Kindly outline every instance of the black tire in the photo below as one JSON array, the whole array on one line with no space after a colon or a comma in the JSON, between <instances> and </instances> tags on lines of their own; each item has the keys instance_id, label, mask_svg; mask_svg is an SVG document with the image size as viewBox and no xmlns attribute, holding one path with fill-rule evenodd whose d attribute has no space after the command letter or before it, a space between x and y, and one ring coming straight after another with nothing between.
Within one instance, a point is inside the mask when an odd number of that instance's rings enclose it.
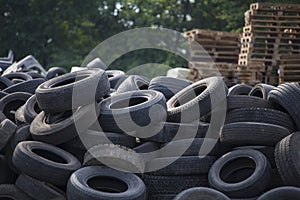
<instances>
[{"instance_id":1,"label":"black tire","mask_svg":"<svg viewBox=\"0 0 300 200\"><path fill-rule=\"evenodd\" d=\"M146 172L148 172L148 174L159 176L169 176L180 175L178 176L185 175L193 175L208 174L210 168L216 160L216 157L212 156L182 156L180 157L170 157L160 158L154 159L146 163ZM163 164L167 166L156 171L156 168Z\"/></svg>"},{"instance_id":2,"label":"black tire","mask_svg":"<svg viewBox=\"0 0 300 200\"><path fill-rule=\"evenodd\" d=\"M228 153L218 159L210 169L208 178L210 187L211 187L227 195L231 198L248 198L255 197L260 195L268 188L271 174L271 170L270 165L267 159L263 154L258 151L254 150L237 150Z\"/></svg>"},{"instance_id":3,"label":"black tire","mask_svg":"<svg viewBox=\"0 0 300 200\"><path fill-rule=\"evenodd\" d=\"M148 90L155 90L160 92L164 95L167 100L186 87L192 84L192 82L182 79L175 78L171 77L162 76L154 78L150 81L150 82Z\"/></svg>"},{"instance_id":4,"label":"black tire","mask_svg":"<svg viewBox=\"0 0 300 200\"><path fill-rule=\"evenodd\" d=\"M253 107L260 108L272 108L272 105L266 100L258 97L242 95L231 95L227 97L227 111L233 110L236 109Z\"/></svg>"},{"instance_id":5,"label":"black tire","mask_svg":"<svg viewBox=\"0 0 300 200\"><path fill-rule=\"evenodd\" d=\"M299 121L300 117L300 105L297 104L299 103L295 103L300 101L300 95L299 90L300 92L300 87L298 83L287 83L280 85L273 90L269 93L268 100L272 103L276 105L276 104L285 109L292 118L297 128L297 130L300 130L300 125Z\"/></svg>"},{"instance_id":6,"label":"black tire","mask_svg":"<svg viewBox=\"0 0 300 200\"><path fill-rule=\"evenodd\" d=\"M3 90L3 92L9 93L20 92L24 92L32 94L34 94L37 87L43 83L45 82L45 80L40 78L36 79L35 79L18 83L11 86Z\"/></svg>"},{"instance_id":7,"label":"black tire","mask_svg":"<svg viewBox=\"0 0 300 200\"><path fill-rule=\"evenodd\" d=\"M218 191L210 188L202 187L195 187L193 188L192 188L185 190L178 194L174 200L213 200L230 200L229 197Z\"/></svg>"},{"instance_id":8,"label":"black tire","mask_svg":"<svg viewBox=\"0 0 300 200\"><path fill-rule=\"evenodd\" d=\"M0 92L0 100L8 94L8 93L1 91Z\"/></svg>"},{"instance_id":9,"label":"black tire","mask_svg":"<svg viewBox=\"0 0 300 200\"><path fill-rule=\"evenodd\" d=\"M0 76L0 89L1 91L7 88L8 87L9 87L14 84L8 79L8 78Z\"/></svg>"},{"instance_id":10,"label":"black tire","mask_svg":"<svg viewBox=\"0 0 300 200\"><path fill-rule=\"evenodd\" d=\"M4 184L0 185L0 199L17 200L34 200L31 198L18 188L15 185L11 184Z\"/></svg>"},{"instance_id":11,"label":"black tire","mask_svg":"<svg viewBox=\"0 0 300 200\"><path fill-rule=\"evenodd\" d=\"M267 100L269 92L275 88L275 86L270 85L261 83L256 85L255 85L249 93L249 96L254 96L262 98Z\"/></svg>"},{"instance_id":12,"label":"black tire","mask_svg":"<svg viewBox=\"0 0 300 200\"><path fill-rule=\"evenodd\" d=\"M103 61L99 58L96 58L94 59L87 64L86 67L89 68L93 69L96 68L104 70L106 70L107 67Z\"/></svg>"},{"instance_id":13,"label":"black tire","mask_svg":"<svg viewBox=\"0 0 300 200\"><path fill-rule=\"evenodd\" d=\"M193 138L203 138L205 137L208 130L209 124L205 124L203 123L199 124L185 123L180 123L166 122L161 125L163 127L158 133L153 136L146 138L143 139L147 141L152 141L162 143L167 143L172 141L173 140L177 140Z\"/></svg>"},{"instance_id":14,"label":"black tire","mask_svg":"<svg viewBox=\"0 0 300 200\"><path fill-rule=\"evenodd\" d=\"M10 139L13 135L17 127L13 122L8 119L4 119L0 124L0 151L7 145Z\"/></svg>"},{"instance_id":15,"label":"black tire","mask_svg":"<svg viewBox=\"0 0 300 200\"><path fill-rule=\"evenodd\" d=\"M0 155L0 185L3 184L14 184L17 178L17 176L9 167L8 162L8 158L6 156L2 155Z\"/></svg>"},{"instance_id":16,"label":"black tire","mask_svg":"<svg viewBox=\"0 0 300 200\"><path fill-rule=\"evenodd\" d=\"M242 108L240 109L236 109L231 111L227 113L226 117L225 124L239 122L258 122L272 124L278 125L284 127L290 131L290 132L294 132L296 129L295 125L292 120L290 116L286 113L277 110L266 108Z\"/></svg>"},{"instance_id":17,"label":"black tire","mask_svg":"<svg viewBox=\"0 0 300 200\"><path fill-rule=\"evenodd\" d=\"M217 156L222 155L224 154L226 150L222 147L220 143L217 139L207 138L193 138L189 139L185 139L172 141L163 145L161 151L161 157L171 157L182 156ZM181 153L184 152L183 154Z\"/></svg>"},{"instance_id":18,"label":"black tire","mask_svg":"<svg viewBox=\"0 0 300 200\"><path fill-rule=\"evenodd\" d=\"M239 146L241 147L236 147L232 150L242 150L251 149L259 151L265 155L271 165L272 168L275 169L276 169L275 159L274 154L275 149L274 147L266 146Z\"/></svg>"},{"instance_id":19,"label":"black tire","mask_svg":"<svg viewBox=\"0 0 300 200\"><path fill-rule=\"evenodd\" d=\"M44 76L41 74L37 72L33 71L29 71L26 73L32 77L32 79L43 79L45 82L46 80L45 76Z\"/></svg>"},{"instance_id":20,"label":"black tire","mask_svg":"<svg viewBox=\"0 0 300 200\"><path fill-rule=\"evenodd\" d=\"M168 121L175 122L191 122L197 120L202 116L209 113L213 109L211 103L211 95L214 99L214 106L218 105L226 99L226 86L224 83L222 78L218 77L211 77L199 81L185 88L176 94L170 99L167 101L168 115Z\"/></svg>"},{"instance_id":21,"label":"black tire","mask_svg":"<svg viewBox=\"0 0 300 200\"><path fill-rule=\"evenodd\" d=\"M292 200L290 199L296 200L300 200L300 188L296 187L287 186L285 187L279 187L271 190L267 192L260 196L257 200Z\"/></svg>"},{"instance_id":22,"label":"black tire","mask_svg":"<svg viewBox=\"0 0 300 200\"><path fill-rule=\"evenodd\" d=\"M115 88L115 87L118 83L119 81L124 80L122 79L126 76L124 72L120 70L108 70L104 72L107 74L110 84L110 88Z\"/></svg>"},{"instance_id":23,"label":"black tire","mask_svg":"<svg viewBox=\"0 0 300 200\"><path fill-rule=\"evenodd\" d=\"M112 168L123 171L128 172L139 173L143 173L145 169L145 164L143 158L137 153L131 149L122 146L111 144L104 144L102 145L98 145L88 150L84 157L84 162L82 163L86 166L97 165L107 165Z\"/></svg>"},{"instance_id":24,"label":"black tire","mask_svg":"<svg viewBox=\"0 0 300 200\"><path fill-rule=\"evenodd\" d=\"M42 199L49 200L55 200L53 199L60 200L66 200L66 195L64 192L53 185L40 181L24 174L21 174L18 178L15 185L34 200L44 200Z\"/></svg>"},{"instance_id":25,"label":"black tire","mask_svg":"<svg viewBox=\"0 0 300 200\"><path fill-rule=\"evenodd\" d=\"M59 148L45 143L33 141L25 141L18 144L14 152L12 160L16 168L23 173L27 175L42 181L56 185L61 186L65 186L71 174L82 166L80 163L74 156L67 152Z\"/></svg>"},{"instance_id":26,"label":"black tire","mask_svg":"<svg viewBox=\"0 0 300 200\"><path fill-rule=\"evenodd\" d=\"M15 121L15 116L14 114L18 108L19 108L26 103L26 102L31 96L31 94L23 92L14 92L16 93L9 94L0 100L0 110L6 117L12 121Z\"/></svg>"},{"instance_id":27,"label":"black tire","mask_svg":"<svg viewBox=\"0 0 300 200\"><path fill-rule=\"evenodd\" d=\"M106 200L112 199L129 200L146 200L146 189L145 185L141 179L137 176L133 174L118 171L105 167L95 166L91 166L82 168L73 173L70 178L67 187L67 200L77 200L82 199L97 200L101 199Z\"/></svg>"},{"instance_id":28,"label":"black tire","mask_svg":"<svg viewBox=\"0 0 300 200\"><path fill-rule=\"evenodd\" d=\"M232 123L224 125L220 136L220 140L222 144L235 147L238 146L250 146L254 145L271 146L275 146L279 141L285 137L290 134L290 131L283 127L276 125L263 123L253 122L235 122L237 123Z\"/></svg>"},{"instance_id":29,"label":"black tire","mask_svg":"<svg viewBox=\"0 0 300 200\"><path fill-rule=\"evenodd\" d=\"M26 122L24 115L24 107L26 106L22 105L20 108L19 107L15 113L15 122L17 126L27 123Z\"/></svg>"},{"instance_id":30,"label":"black tire","mask_svg":"<svg viewBox=\"0 0 300 200\"><path fill-rule=\"evenodd\" d=\"M64 68L58 67L53 67L49 68L46 74L46 79L49 80L55 77L60 76L64 74L66 74L66 70Z\"/></svg>"},{"instance_id":31,"label":"black tire","mask_svg":"<svg viewBox=\"0 0 300 200\"><path fill-rule=\"evenodd\" d=\"M149 86L150 80L147 78L143 76L135 75L130 75L118 86L117 91L118 93L129 92L127 91L143 90L147 90Z\"/></svg>"},{"instance_id":32,"label":"black tire","mask_svg":"<svg viewBox=\"0 0 300 200\"><path fill-rule=\"evenodd\" d=\"M4 77L10 80L11 81L13 82L11 83L18 83L20 82L32 80L32 77L29 75L23 72L14 72L12 73L7 74L1 76Z\"/></svg>"},{"instance_id":33,"label":"black tire","mask_svg":"<svg viewBox=\"0 0 300 200\"><path fill-rule=\"evenodd\" d=\"M176 195L181 192L187 189L194 187L208 187L208 180L207 175L194 175L172 176L160 176L144 175L143 179L150 195L172 195L170 194Z\"/></svg>"},{"instance_id":34,"label":"black tire","mask_svg":"<svg viewBox=\"0 0 300 200\"><path fill-rule=\"evenodd\" d=\"M228 96L235 95L248 95L251 90L252 90L252 86L244 84L237 84L229 88L228 92Z\"/></svg>"},{"instance_id":35,"label":"black tire","mask_svg":"<svg viewBox=\"0 0 300 200\"><path fill-rule=\"evenodd\" d=\"M92 70L84 70L72 73L65 74L61 76L56 77L45 82L39 86L36 90L36 96L39 107L44 111L51 113L60 112L73 109L82 106L90 104L96 101L97 103L104 96L109 92L109 83L108 78L104 71L99 69L94 69Z\"/></svg>"},{"instance_id":36,"label":"black tire","mask_svg":"<svg viewBox=\"0 0 300 200\"><path fill-rule=\"evenodd\" d=\"M30 129L31 134L32 132L32 137L36 140L55 145L63 144L71 140L77 136L81 133L85 132L93 123L93 118L96 117L92 115L95 108L95 105L89 105L78 108L73 114L72 111L68 111L60 113L52 114L47 114L43 111L37 115L31 124Z\"/></svg>"},{"instance_id":37,"label":"black tire","mask_svg":"<svg viewBox=\"0 0 300 200\"><path fill-rule=\"evenodd\" d=\"M41 111L41 110L38 105L36 97L36 95L32 95L26 102L24 106L24 118L27 123L31 123L34 119Z\"/></svg>"},{"instance_id":38,"label":"black tire","mask_svg":"<svg viewBox=\"0 0 300 200\"><path fill-rule=\"evenodd\" d=\"M156 91L149 91L132 91L118 94L102 101L99 106L101 111L99 116L99 120L101 127L105 132L128 133L134 131L136 132L136 137L145 137L149 136L149 133L153 135L152 131L156 131L155 129L156 125L163 121L165 121L167 113L166 112L166 102L164 96L160 93ZM155 111L155 115L150 115L151 108L157 108Z\"/></svg>"},{"instance_id":39,"label":"black tire","mask_svg":"<svg viewBox=\"0 0 300 200\"><path fill-rule=\"evenodd\" d=\"M299 187L300 185L300 178L299 180L300 174L299 155L298 151L300 143L299 132L295 132L282 140L276 145L275 150L275 159L277 168L280 175L284 183L284 185L291 186L295 186Z\"/></svg>"},{"instance_id":40,"label":"black tire","mask_svg":"<svg viewBox=\"0 0 300 200\"><path fill-rule=\"evenodd\" d=\"M142 155L142 157L145 163L153 159L160 157L160 150L159 152L160 147L159 143L153 142L147 142L143 143L132 149L136 152Z\"/></svg>"}]
</instances>

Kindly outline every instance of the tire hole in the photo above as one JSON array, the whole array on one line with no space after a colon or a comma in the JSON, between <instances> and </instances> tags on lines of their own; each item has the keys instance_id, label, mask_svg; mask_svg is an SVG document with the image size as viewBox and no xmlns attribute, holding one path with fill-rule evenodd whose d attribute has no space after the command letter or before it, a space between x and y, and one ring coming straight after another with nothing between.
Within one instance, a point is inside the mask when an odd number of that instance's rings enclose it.
<instances>
[{"instance_id":1,"label":"tire hole","mask_svg":"<svg viewBox=\"0 0 300 200\"><path fill-rule=\"evenodd\" d=\"M194 90L190 90L185 94L177 98L176 103L175 101L174 107L177 107L183 105L192 100L197 96L198 96L204 91L208 88L207 87L206 85L200 85L194 88L192 89Z\"/></svg>"},{"instance_id":2,"label":"tire hole","mask_svg":"<svg viewBox=\"0 0 300 200\"><path fill-rule=\"evenodd\" d=\"M128 188L127 184L124 182L118 179L111 177L98 176L92 178L87 181L88 186L94 189L95 190L108 193L120 193L125 192Z\"/></svg>"},{"instance_id":3,"label":"tire hole","mask_svg":"<svg viewBox=\"0 0 300 200\"><path fill-rule=\"evenodd\" d=\"M118 109L128 107L134 106L142 103L146 102L148 99L144 97L132 97L134 98L126 99L122 100L111 104L110 108L113 109Z\"/></svg>"},{"instance_id":4,"label":"tire hole","mask_svg":"<svg viewBox=\"0 0 300 200\"><path fill-rule=\"evenodd\" d=\"M33 149L32 152L48 160L58 163L67 164L67 162L61 157L51 152L41 149Z\"/></svg>"},{"instance_id":5,"label":"tire hole","mask_svg":"<svg viewBox=\"0 0 300 200\"><path fill-rule=\"evenodd\" d=\"M230 161L223 166L220 172L220 177L224 182L229 183L236 183L241 182L247 179L254 173L256 166L255 162L250 158L245 158L237 158Z\"/></svg>"}]
</instances>

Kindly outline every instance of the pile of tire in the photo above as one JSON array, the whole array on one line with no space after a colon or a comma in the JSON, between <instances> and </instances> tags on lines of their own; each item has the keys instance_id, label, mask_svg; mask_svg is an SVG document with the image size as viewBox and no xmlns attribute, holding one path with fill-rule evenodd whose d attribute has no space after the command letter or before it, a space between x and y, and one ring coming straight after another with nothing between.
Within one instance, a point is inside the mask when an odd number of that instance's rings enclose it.
<instances>
[{"instance_id":1,"label":"pile of tire","mask_svg":"<svg viewBox=\"0 0 300 200\"><path fill-rule=\"evenodd\" d=\"M45 75L32 70L7 73L0 76L0 199L30 200L67 199L71 200L86 199L121 199L126 200L163 199L189 200L198 199L257 199L261 200L284 199L300 199L300 132L300 85L296 83L286 83L276 87L264 84L259 84L253 87L241 83L228 89L221 77L210 77L194 83L180 79L168 77L156 77L150 80L141 75L128 75L118 70L103 70L92 65L82 70L69 73L58 67L50 68Z\"/></svg>"}]
</instances>

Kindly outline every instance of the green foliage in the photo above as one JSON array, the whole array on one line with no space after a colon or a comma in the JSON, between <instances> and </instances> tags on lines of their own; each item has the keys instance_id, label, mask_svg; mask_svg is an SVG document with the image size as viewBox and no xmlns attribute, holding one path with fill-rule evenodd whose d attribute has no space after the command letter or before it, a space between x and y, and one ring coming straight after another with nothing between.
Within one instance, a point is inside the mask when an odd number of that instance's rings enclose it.
<instances>
[{"instance_id":1,"label":"green foliage","mask_svg":"<svg viewBox=\"0 0 300 200\"><path fill-rule=\"evenodd\" d=\"M237 32L241 32L244 22L244 13L254 1L250 0L236 1L238 0L106 0L102 1L96 0L83 1L77 0L0 0L0 56L6 56L8 49L13 49L17 60L29 54L34 55L45 67L56 66L68 67L75 66L79 66L87 54L98 44L104 40L120 32L134 28L141 27L162 27L172 29L181 32L197 28ZM133 67L147 63L159 63L173 67L178 67L187 66L187 63L181 58L170 53L151 49L133 51L122 56L113 63L111 68L120 69L127 71ZM300 3L296 0L275 0L272 2L283 3Z\"/></svg>"}]
</instances>

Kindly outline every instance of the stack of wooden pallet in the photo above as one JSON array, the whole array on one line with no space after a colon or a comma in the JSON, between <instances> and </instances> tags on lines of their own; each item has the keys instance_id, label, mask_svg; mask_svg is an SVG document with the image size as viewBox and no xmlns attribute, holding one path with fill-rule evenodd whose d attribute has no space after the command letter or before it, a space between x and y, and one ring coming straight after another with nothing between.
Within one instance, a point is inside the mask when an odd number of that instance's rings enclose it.
<instances>
[{"instance_id":1,"label":"stack of wooden pallet","mask_svg":"<svg viewBox=\"0 0 300 200\"><path fill-rule=\"evenodd\" d=\"M274 81L274 76L278 76L277 72L281 55L282 56L296 54L300 55L300 5L294 4L255 3L250 5L250 10L245 13L245 26L243 29L243 34L241 40L241 52L239 56L239 65L247 66L253 63L261 62L265 64L266 76L268 82L272 84L276 84L276 78Z\"/></svg>"},{"instance_id":2,"label":"stack of wooden pallet","mask_svg":"<svg viewBox=\"0 0 300 200\"><path fill-rule=\"evenodd\" d=\"M234 33L206 30L196 29L198 30L192 30L185 33L185 37L187 37L189 41L189 67L191 70L190 79L194 81L200 80L200 79L216 75L223 76L227 84L231 85L237 82L236 75L237 69L237 65L238 57L240 49L240 34Z\"/></svg>"},{"instance_id":3,"label":"stack of wooden pallet","mask_svg":"<svg viewBox=\"0 0 300 200\"><path fill-rule=\"evenodd\" d=\"M190 54L189 58L191 62L206 62L213 61L219 63L237 63L240 49L240 35L237 33L221 32L219 31L205 30L199 29L185 32L185 36L189 38L189 48Z\"/></svg>"},{"instance_id":4,"label":"stack of wooden pallet","mask_svg":"<svg viewBox=\"0 0 300 200\"><path fill-rule=\"evenodd\" d=\"M279 70L279 83L292 82L299 82L300 80L300 56L298 55L291 55L289 56L281 56Z\"/></svg>"}]
</instances>

